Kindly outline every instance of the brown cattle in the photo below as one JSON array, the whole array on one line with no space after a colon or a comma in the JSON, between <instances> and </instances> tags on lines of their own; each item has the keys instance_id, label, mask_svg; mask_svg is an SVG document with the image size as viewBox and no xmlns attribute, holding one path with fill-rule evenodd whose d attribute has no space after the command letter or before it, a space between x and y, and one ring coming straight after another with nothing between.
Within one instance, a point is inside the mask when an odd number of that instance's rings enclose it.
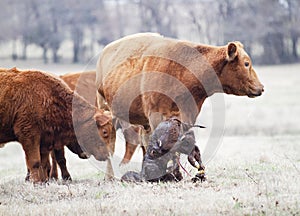
<instances>
[{"instance_id":1,"label":"brown cattle","mask_svg":"<svg viewBox=\"0 0 300 216\"><path fill-rule=\"evenodd\" d=\"M104 138L99 136L98 129L109 124L112 128L111 118L104 116L103 111L98 109L90 104L76 93L72 92L67 85L57 78L51 75L42 72L34 71L19 71L13 67L13 69L0 71L0 143L4 143L12 141L17 141L21 143L25 154L27 167L30 173L30 179L34 182L44 182L48 177L45 171L49 169L49 152L53 150L61 150L64 145L80 144L82 150L92 155L98 160L102 161L107 159L109 155ZM103 116L100 122L96 122L94 118L95 115Z\"/></svg>"},{"instance_id":2,"label":"brown cattle","mask_svg":"<svg viewBox=\"0 0 300 216\"><path fill-rule=\"evenodd\" d=\"M151 132L162 120L172 116L177 116L184 122L194 124L201 109L202 105L206 98L216 93L224 93L252 97L260 96L263 91L263 86L260 82L252 66L251 60L243 48L243 45L239 42L231 42L224 46L211 46L163 37L157 34L149 33L142 33L125 37L106 46L103 50L97 64L96 73L96 85L101 96L105 98L114 116L133 124L141 125L147 130Z\"/></svg>"},{"instance_id":3,"label":"brown cattle","mask_svg":"<svg viewBox=\"0 0 300 216\"><path fill-rule=\"evenodd\" d=\"M69 86L73 90L74 90L92 104L95 103L97 89L95 84L96 76L96 72L94 71L71 73L60 76L60 78L64 80ZM117 119L114 123L116 130L121 128L125 138L126 142L126 147L124 156L120 164L125 164L130 161L138 145L141 144L140 128L121 121ZM114 152L115 142L115 137L111 137L111 142L109 148L112 153ZM105 105L105 101L102 100L97 102L99 103L101 108L108 110L107 106ZM143 149L143 150L145 154L145 150Z\"/></svg>"}]
</instances>

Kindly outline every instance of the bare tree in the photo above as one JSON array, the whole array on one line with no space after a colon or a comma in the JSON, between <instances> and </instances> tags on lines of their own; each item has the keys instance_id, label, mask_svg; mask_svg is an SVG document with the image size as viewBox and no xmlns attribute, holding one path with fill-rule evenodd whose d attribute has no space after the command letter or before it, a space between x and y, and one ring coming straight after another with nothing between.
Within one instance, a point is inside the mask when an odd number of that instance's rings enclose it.
<instances>
[{"instance_id":1,"label":"bare tree","mask_svg":"<svg viewBox=\"0 0 300 216\"><path fill-rule=\"evenodd\" d=\"M173 37L177 37L176 22L176 18L174 15L175 11L173 10L174 8L171 2L172 1L164 0L140 0L139 2L141 22L141 31L152 31L160 33L166 36Z\"/></svg>"},{"instance_id":2,"label":"bare tree","mask_svg":"<svg viewBox=\"0 0 300 216\"><path fill-rule=\"evenodd\" d=\"M289 18L288 20L289 22L288 23L290 34L291 39L292 43L292 55L295 61L299 59L297 51L298 45L298 40L300 36L300 30L299 26L300 20L300 13L299 15L300 7L300 2L297 0L286 0Z\"/></svg>"},{"instance_id":3,"label":"bare tree","mask_svg":"<svg viewBox=\"0 0 300 216\"><path fill-rule=\"evenodd\" d=\"M73 54L72 61L77 62L85 60L93 53L96 44L103 46L110 42L127 34L146 31L157 32L170 37L181 37L196 40L200 42L219 45L234 40L241 40L257 63L265 63L269 64L299 61L299 44L300 30L298 26L300 21L300 0L186 0L137 0L133 1L125 0L115 0L111 1L97 0L82 1L78 0L46 0L42 2L35 0L1 0L0 5L2 10L0 14L0 28L5 34L0 34L0 42L14 42L12 48L12 56L16 59L19 55L23 59L27 59L27 47L31 44L36 44L42 48L44 62L48 61L48 51L51 51L53 62L59 62L60 57L58 55L60 48L64 41L71 41L73 45ZM23 43L21 54L17 53L19 41ZM256 52L261 49L263 53Z\"/></svg>"}]
</instances>

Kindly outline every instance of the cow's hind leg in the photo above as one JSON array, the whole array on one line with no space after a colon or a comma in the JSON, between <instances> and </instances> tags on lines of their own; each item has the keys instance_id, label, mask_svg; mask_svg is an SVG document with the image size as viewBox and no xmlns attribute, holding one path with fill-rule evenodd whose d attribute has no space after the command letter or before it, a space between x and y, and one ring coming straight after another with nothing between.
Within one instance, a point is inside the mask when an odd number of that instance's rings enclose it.
<instances>
[{"instance_id":1,"label":"cow's hind leg","mask_svg":"<svg viewBox=\"0 0 300 216\"><path fill-rule=\"evenodd\" d=\"M34 137L28 138L19 138L19 141L22 145L23 149L25 153L26 163L30 174L29 179L35 183L40 182L45 182L46 180L46 176L43 171L43 169L41 165L40 146L40 139L39 135Z\"/></svg>"},{"instance_id":2,"label":"cow's hind leg","mask_svg":"<svg viewBox=\"0 0 300 216\"><path fill-rule=\"evenodd\" d=\"M61 170L61 175L63 180L67 180L71 181L72 180L70 175L67 169L65 156L64 153L64 148L62 148L58 150L55 149L54 152L56 160Z\"/></svg>"},{"instance_id":3,"label":"cow's hind leg","mask_svg":"<svg viewBox=\"0 0 300 216\"><path fill-rule=\"evenodd\" d=\"M44 152L46 153L41 153L41 162L43 170L44 175L45 175L47 181L49 179L51 167L49 159L49 152Z\"/></svg>"},{"instance_id":4,"label":"cow's hind leg","mask_svg":"<svg viewBox=\"0 0 300 216\"><path fill-rule=\"evenodd\" d=\"M136 144L132 144L126 141L126 147L125 154L120 164L121 165L127 164L131 159L137 147L137 145Z\"/></svg>"},{"instance_id":5,"label":"cow's hind leg","mask_svg":"<svg viewBox=\"0 0 300 216\"><path fill-rule=\"evenodd\" d=\"M49 178L50 176L50 179L58 180L58 173L57 164L58 166L56 159L55 154L53 149L51 152L51 161L52 161L50 174Z\"/></svg>"}]
</instances>

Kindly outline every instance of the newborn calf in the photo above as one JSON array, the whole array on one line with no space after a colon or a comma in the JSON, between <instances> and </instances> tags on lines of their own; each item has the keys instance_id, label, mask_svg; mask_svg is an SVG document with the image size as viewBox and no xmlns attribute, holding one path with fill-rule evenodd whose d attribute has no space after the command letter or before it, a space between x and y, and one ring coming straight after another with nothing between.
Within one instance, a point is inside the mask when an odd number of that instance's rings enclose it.
<instances>
[{"instance_id":1,"label":"newborn calf","mask_svg":"<svg viewBox=\"0 0 300 216\"><path fill-rule=\"evenodd\" d=\"M200 180L204 180L204 171L205 167L203 166L199 149L195 144L195 137L193 131L190 130L191 126L183 123L174 117L166 121L160 123L154 132L150 139L149 145L143 160L142 169L141 173L138 173L130 171L123 175L121 179L124 181L135 181L139 182L144 181L154 182L161 181L179 181L183 178L179 168L179 157L180 153L186 154L188 155L188 159L192 166L196 167L201 173L196 175Z\"/></svg>"}]
</instances>

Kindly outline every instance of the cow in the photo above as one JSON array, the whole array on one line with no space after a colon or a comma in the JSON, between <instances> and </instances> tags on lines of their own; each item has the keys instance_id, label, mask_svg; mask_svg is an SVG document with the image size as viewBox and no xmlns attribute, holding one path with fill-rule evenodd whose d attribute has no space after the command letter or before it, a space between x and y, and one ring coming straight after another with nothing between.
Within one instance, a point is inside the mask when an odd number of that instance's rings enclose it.
<instances>
[{"instance_id":1,"label":"cow","mask_svg":"<svg viewBox=\"0 0 300 216\"><path fill-rule=\"evenodd\" d=\"M96 83L99 95L105 99L112 113L115 117L132 124L141 125L148 134L146 140L159 123L173 116L177 116L182 122L194 124L204 102L206 98L216 93L224 93L253 98L261 95L265 88L260 82L252 65L251 59L244 49L242 43L235 41L223 46L212 46L164 37L154 33L139 33L122 38L107 45L103 50L98 60L96 68Z\"/></svg>"},{"instance_id":2,"label":"cow","mask_svg":"<svg viewBox=\"0 0 300 216\"><path fill-rule=\"evenodd\" d=\"M84 99L76 93L72 91L67 85L58 78L53 75L38 71L22 71L15 68L9 70L4 69L0 71L0 143L6 143L12 141L17 141L21 144L25 154L27 168L30 174L30 180L35 183L43 182L47 181L48 177L47 170L49 170L49 154L53 149L58 150L62 149L64 145L78 144L84 152L87 152L92 155L98 160L103 161L107 159L109 155L108 149L106 148L107 142L103 137L99 136L99 130L103 127L103 133L108 137L107 129L102 126L106 125L112 128L112 119L104 115L104 111L100 110L96 107L91 105ZM100 121L95 120L100 117Z\"/></svg>"}]
</instances>

